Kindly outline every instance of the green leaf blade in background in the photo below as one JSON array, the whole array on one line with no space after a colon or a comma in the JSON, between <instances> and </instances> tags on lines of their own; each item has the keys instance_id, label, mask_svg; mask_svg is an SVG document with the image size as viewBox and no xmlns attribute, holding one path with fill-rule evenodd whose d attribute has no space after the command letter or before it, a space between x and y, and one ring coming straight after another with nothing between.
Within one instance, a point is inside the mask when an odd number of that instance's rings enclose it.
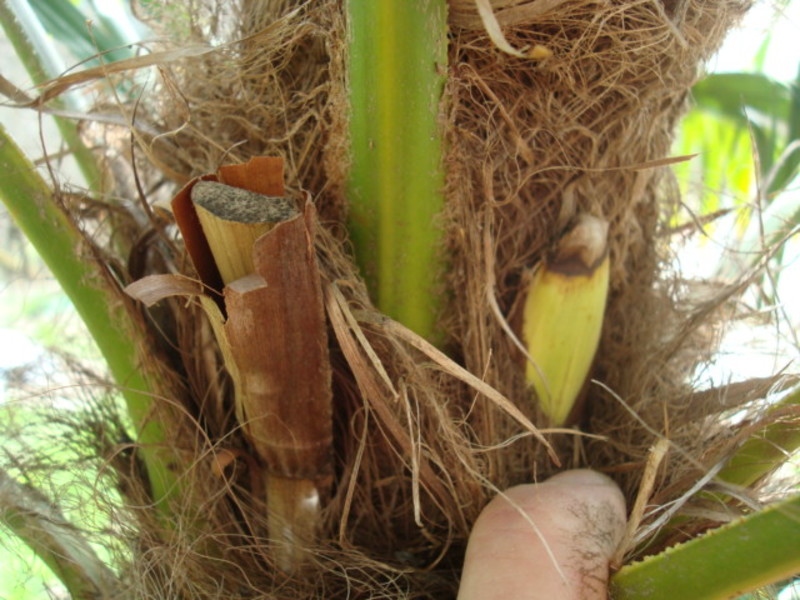
<instances>
[{"instance_id":1,"label":"green leaf blade in background","mask_svg":"<svg viewBox=\"0 0 800 600\"><path fill-rule=\"evenodd\" d=\"M36 46L30 38L18 16L12 9L10 0L0 0L0 24L13 47L17 56L25 67L32 81L36 84L41 83L58 74L50 72L45 58L36 51ZM75 159L88 187L94 190L98 190L102 187L103 172L99 166L96 158L81 139L75 122L59 117L54 117L55 122L64 141Z\"/></svg>"},{"instance_id":2,"label":"green leaf blade in background","mask_svg":"<svg viewBox=\"0 0 800 600\"><path fill-rule=\"evenodd\" d=\"M770 182L769 192L774 193L786 189L798 175L800 171L800 65L797 76L789 87L789 96L787 110L786 127L788 131L786 137L786 147L780 157L781 164ZM796 217L793 222L798 222Z\"/></svg>"},{"instance_id":3,"label":"green leaf blade in background","mask_svg":"<svg viewBox=\"0 0 800 600\"><path fill-rule=\"evenodd\" d=\"M789 90L787 86L760 73L722 73L708 76L696 84L692 89L692 96L697 106L734 120L739 126L747 126L746 110L757 111L768 116L788 113L789 97Z\"/></svg>"},{"instance_id":4,"label":"green leaf blade in background","mask_svg":"<svg viewBox=\"0 0 800 600\"><path fill-rule=\"evenodd\" d=\"M756 265L766 248L776 247L773 258L774 282L779 282L785 259L781 245L800 222L800 199L796 194L786 193L795 183L800 166L800 76L790 84L780 83L761 73L724 73L708 76L692 89L696 105L683 121L676 151L682 154L699 153L699 163L679 166L675 170L690 205L696 202L698 215L708 215L720 209L738 210L737 226L732 228L723 243L732 250L724 253L716 272L717 277L727 280Z\"/></svg>"},{"instance_id":5,"label":"green leaf blade in background","mask_svg":"<svg viewBox=\"0 0 800 600\"><path fill-rule=\"evenodd\" d=\"M39 0L29 4L47 32L66 46L77 61L84 61L102 52L104 62L120 60L133 56L132 50L128 47L126 38L110 21L94 10L96 19L89 19L71 2L63 0ZM98 59L91 59L87 63L92 66L99 63Z\"/></svg>"}]
</instances>

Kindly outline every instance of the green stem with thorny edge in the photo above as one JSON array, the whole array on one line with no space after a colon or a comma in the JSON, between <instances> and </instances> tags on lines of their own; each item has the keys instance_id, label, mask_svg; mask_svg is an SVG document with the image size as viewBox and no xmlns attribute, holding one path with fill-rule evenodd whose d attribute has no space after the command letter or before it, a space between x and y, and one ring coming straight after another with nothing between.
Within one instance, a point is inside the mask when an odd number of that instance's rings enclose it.
<instances>
[{"instance_id":1,"label":"green stem with thorny edge","mask_svg":"<svg viewBox=\"0 0 800 600\"><path fill-rule=\"evenodd\" d=\"M690 598L697 600L721 600L737 597L767 585L779 582L800 572L800 554L797 549L800 538L800 496L795 496L740 520L711 531L700 537L624 567L611 578L611 596L612 600L668 600Z\"/></svg>"},{"instance_id":2,"label":"green stem with thorny edge","mask_svg":"<svg viewBox=\"0 0 800 600\"><path fill-rule=\"evenodd\" d=\"M377 306L386 313L428 339L435 338L434 327L439 307L437 284L443 273L440 242L441 234L436 221L443 204L442 144L439 117L447 57L446 0L348 0L351 169L348 190L350 217L349 229L357 257Z\"/></svg>"}]
</instances>

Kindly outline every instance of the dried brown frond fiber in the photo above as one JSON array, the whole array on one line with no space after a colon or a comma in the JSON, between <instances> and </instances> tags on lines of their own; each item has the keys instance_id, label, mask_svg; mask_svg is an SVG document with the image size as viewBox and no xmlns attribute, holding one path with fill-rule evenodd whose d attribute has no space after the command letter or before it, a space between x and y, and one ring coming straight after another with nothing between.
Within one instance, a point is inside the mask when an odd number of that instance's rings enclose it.
<instances>
[{"instance_id":1,"label":"dried brown frond fiber","mask_svg":"<svg viewBox=\"0 0 800 600\"><path fill-rule=\"evenodd\" d=\"M148 147L154 161L183 182L196 175L213 171L222 164L243 162L255 155L283 156L286 160L286 183L295 190L302 186L314 192L321 214L341 217L346 164L346 92L344 86L345 36L342 9L335 0L322 0L315 2L245 0L235 6L204 0L177 5L169 2L141 2L140 15L174 44L176 34L185 36L184 44L221 43L219 50L197 62L161 69L161 82L152 111L138 111L142 120L151 121L158 131L173 133L152 139ZM177 13L177 18L163 19Z\"/></svg>"},{"instance_id":2,"label":"dried brown frond fiber","mask_svg":"<svg viewBox=\"0 0 800 600\"><path fill-rule=\"evenodd\" d=\"M184 252L163 240L145 245L151 257L134 275L169 274L178 296L149 308L147 315L190 398L182 409L196 431L175 444L196 454L184 477L189 490L178 524L165 528L142 503L126 512L134 556L126 570L132 597L150 598L436 598L454 596L465 541L478 512L499 488L542 478L564 467L589 466L613 474L633 505L647 471L646 492L664 504L688 495L733 446L709 422L738 402L720 395L693 396L687 378L713 345L700 329L719 318L711 309L682 315L677 309L671 282L659 273L667 251L660 225L675 199L666 164L674 127L703 64L749 5L746 0L494 0L491 25L474 0L450 0L450 49L441 120L446 139L447 205L441 220L449 261L444 351L431 346L376 310L348 251L345 231L347 154L346 26L342 1L243 0L235 5L211 0L141 2L137 10L172 46L215 44L217 49L160 65L158 85L142 95L137 111L137 161L144 180L170 179L180 183L259 155L279 156L285 161L287 191L297 199L310 194L319 217L314 229L333 374L333 481L323 501L319 538L308 546L312 567L289 577L274 565L258 457L234 418L232 383L199 298L202 292ZM611 294L593 377L603 385L589 385L579 432L543 432L534 426L542 421L524 381L524 363L510 338L531 272L581 212L597 216L610 223ZM648 460L649 449L660 437L658 460ZM495 24L513 53L499 48ZM173 231L160 222L162 236Z\"/></svg>"},{"instance_id":3,"label":"dried brown frond fiber","mask_svg":"<svg viewBox=\"0 0 800 600\"><path fill-rule=\"evenodd\" d=\"M530 2L515 0L494 2L496 18L513 48L547 47L553 55L536 62L503 54L489 42L473 1L452 1L451 23L455 40L451 49L449 136L450 145L448 222L454 266L452 326L468 367L514 398L525 398L508 337L490 308L489 295L494 294L504 314L511 314L520 300L528 269L536 264L580 211L609 220L612 265L610 301L594 376L611 388L654 429L646 432L617 401L597 387L590 387L587 402L589 431L609 435L614 441L590 443L577 462L601 468L644 459L655 433L664 434L669 420L671 440L690 449L698 440L694 431L680 429L693 418L668 403L686 393L687 364L679 365L663 352L677 328L666 287L658 284L659 263L664 251L658 237L660 217L671 200L668 171L646 167L668 155L674 127L702 63L717 47L728 27L743 14L746 2L693 3L629 2ZM510 435L502 428L488 427L483 443L493 443ZM517 481L506 460L498 464L504 484ZM638 485L638 475L621 482L631 491Z\"/></svg>"}]
</instances>

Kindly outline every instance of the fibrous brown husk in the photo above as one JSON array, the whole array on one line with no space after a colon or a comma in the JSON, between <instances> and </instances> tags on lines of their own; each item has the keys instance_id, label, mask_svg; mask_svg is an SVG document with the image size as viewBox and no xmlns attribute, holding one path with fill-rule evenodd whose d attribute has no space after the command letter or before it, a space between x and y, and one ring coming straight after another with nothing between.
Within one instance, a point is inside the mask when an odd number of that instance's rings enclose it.
<instances>
[{"instance_id":1,"label":"fibrous brown husk","mask_svg":"<svg viewBox=\"0 0 800 600\"><path fill-rule=\"evenodd\" d=\"M512 48L545 47L550 55L537 60L504 54L490 38L472 0L450 0L450 58L442 118L446 141L447 205L442 220L450 268L446 329L451 362L375 309L346 249L345 233L347 152L346 32L342 1L243 1L235 5L199 0L186 3L166 26L167 2L143 2L138 12L165 37L182 32L184 44L213 41L220 49L161 67L161 83L136 112L142 123L141 146L155 168L177 182L259 154L285 158L288 189L310 191L321 218L317 244L332 342L336 484L325 510L325 527L315 552L318 569L291 580L272 568L266 551L264 505L248 489L248 448L239 431L230 432L229 392L219 358L208 349L212 336L195 307L189 322L182 303L172 305L187 388L199 397L191 410L209 437L202 439L196 474L208 502L191 513L207 515L206 538L198 542L191 528L164 533L152 519L144 519L130 574L134 595L166 597L444 597L454 595L464 542L480 509L498 488L542 478L563 467L590 466L613 474L632 502L638 489L650 445L661 435L674 444L661 465L656 491L664 504L688 491L721 456L701 419L731 407L692 403L687 377L711 346L702 339L697 312L682 316L675 308L671 285L659 276L666 249L659 227L673 200L668 171L658 164L668 155L673 131L702 65L749 4L744 0L554 0L494 0L495 17ZM522 379L523 369L501 320L512 318L530 267L537 263L580 211L602 216L610 222L611 294L594 377L605 386L589 386L583 430L599 437L559 434L549 436L562 465L557 466L540 440L502 407L502 396L479 391L463 369L503 394L535 422L537 415ZM224 454L226 467L203 469Z\"/></svg>"},{"instance_id":2,"label":"fibrous brown husk","mask_svg":"<svg viewBox=\"0 0 800 600\"><path fill-rule=\"evenodd\" d=\"M679 327L668 285L659 282L660 264L665 255L664 241L659 235L660 220L674 202L667 168L657 166L668 154L676 122L685 107L689 88L728 28L743 12L747 3L557 2L502 0L495 4L495 15L513 48L546 47L553 55L538 62L505 55L489 44L473 2L454 2L450 81L448 222L453 260L454 330L469 368L515 399L526 395L511 345L488 301L493 293L504 315L512 313L526 282L526 275L581 211L600 216L610 221L611 288L603 335L593 376L620 397L616 399L600 387L590 385L584 426L590 431L610 436L611 440L581 444L572 464L605 468L644 460L648 447L671 426L670 440L688 449L697 443L696 433L675 425L691 423L695 415L675 402L686 395L689 371L706 350ZM498 457L496 469L504 485L518 480L519 465ZM484 444L506 438L510 432L496 422L485 431ZM638 473L619 479L630 495L638 487ZM691 360L678 360L678 348L692 346ZM643 422L633 419L621 402L632 408ZM538 465L540 472L549 471L547 463Z\"/></svg>"},{"instance_id":3,"label":"fibrous brown husk","mask_svg":"<svg viewBox=\"0 0 800 600\"><path fill-rule=\"evenodd\" d=\"M219 49L195 62L162 68L159 93L150 97L155 112L138 111L143 122L154 120L158 131L172 133L152 140L147 146L150 157L168 175L182 183L199 174L213 171L222 163L240 163L255 155L278 155L286 159L286 185L295 190L301 187L313 191L324 220L342 217L347 163L344 14L338 2L327 0L311 3L288 0L246 0L231 6L211 0L192 0L178 6L155 2L141 3L136 14L168 39L167 45L218 44ZM174 39L181 32L184 39Z\"/></svg>"}]
</instances>

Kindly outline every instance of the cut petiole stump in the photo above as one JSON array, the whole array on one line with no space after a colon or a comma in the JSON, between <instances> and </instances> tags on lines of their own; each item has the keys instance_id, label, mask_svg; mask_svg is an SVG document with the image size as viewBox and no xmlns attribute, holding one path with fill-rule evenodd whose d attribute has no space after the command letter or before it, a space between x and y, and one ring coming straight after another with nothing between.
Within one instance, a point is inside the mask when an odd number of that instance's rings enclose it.
<instances>
[{"instance_id":1,"label":"cut petiole stump","mask_svg":"<svg viewBox=\"0 0 800 600\"><path fill-rule=\"evenodd\" d=\"M302 547L313 539L321 506L320 494L329 484L331 473L332 422L331 377L320 282L310 230L311 210L305 214L277 226L256 241L253 250L256 273L232 282L225 290L225 305L229 316L223 328L238 371L237 413L250 442L268 467L267 488L270 536L277 545L276 556L281 569L293 572L302 561Z\"/></svg>"},{"instance_id":2,"label":"cut petiole stump","mask_svg":"<svg viewBox=\"0 0 800 600\"><path fill-rule=\"evenodd\" d=\"M225 285L255 272L252 255L252 250L256 240L276 224L298 215L298 211L291 199L283 197L270 197L246 190L211 181L199 181L192 188L190 194L201 226Z\"/></svg>"},{"instance_id":3,"label":"cut petiole stump","mask_svg":"<svg viewBox=\"0 0 800 600\"><path fill-rule=\"evenodd\" d=\"M332 406L331 373L320 279L313 240L314 211L310 201L301 214L292 200L282 197L283 185L255 185L257 191L277 194L270 196L213 181L207 176L186 187L173 202L178 223L184 235L190 255L206 285L224 293L225 323L216 332L228 370L234 382L236 415L245 434L264 468L269 533L275 565L289 573L297 572L308 562L307 549L316 539L322 502L332 477ZM221 180L228 174L240 185L247 175L274 167L276 159L261 159L220 171Z\"/></svg>"}]
</instances>

